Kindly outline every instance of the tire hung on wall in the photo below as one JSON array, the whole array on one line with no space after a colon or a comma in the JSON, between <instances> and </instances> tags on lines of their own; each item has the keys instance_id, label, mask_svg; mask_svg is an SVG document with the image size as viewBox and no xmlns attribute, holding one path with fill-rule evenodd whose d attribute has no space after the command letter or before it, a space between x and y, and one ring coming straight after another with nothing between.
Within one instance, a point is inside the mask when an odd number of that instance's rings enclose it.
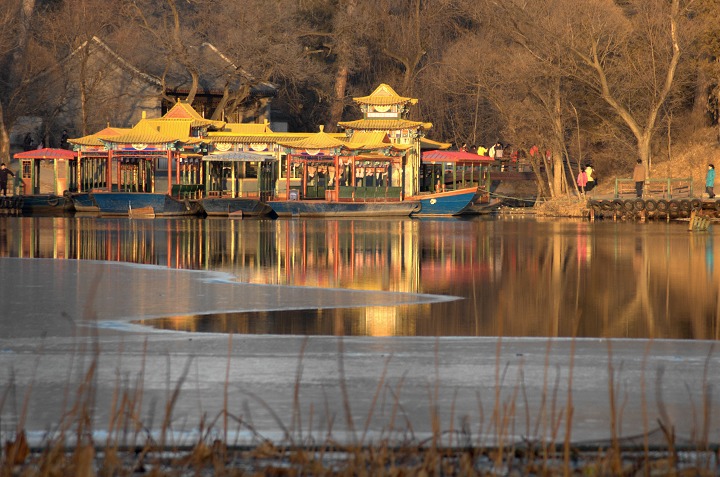
<instances>
[{"instance_id":1,"label":"tire hung on wall","mask_svg":"<svg viewBox=\"0 0 720 477\"><path fill-rule=\"evenodd\" d=\"M658 210L658 206L657 202L651 199L646 201L645 202L645 210L648 212L654 212Z\"/></svg>"},{"instance_id":2,"label":"tire hung on wall","mask_svg":"<svg viewBox=\"0 0 720 477\"><path fill-rule=\"evenodd\" d=\"M669 209L669 202L663 199L661 199L657 201L657 209L659 212L666 213Z\"/></svg>"},{"instance_id":3,"label":"tire hung on wall","mask_svg":"<svg viewBox=\"0 0 720 477\"><path fill-rule=\"evenodd\" d=\"M607 211L611 211L614 209L614 205L612 201L608 200L605 200L601 202L601 206L603 210Z\"/></svg>"},{"instance_id":4,"label":"tire hung on wall","mask_svg":"<svg viewBox=\"0 0 720 477\"><path fill-rule=\"evenodd\" d=\"M628 212L630 212L634 210L634 200L630 199L623 202L623 209Z\"/></svg>"},{"instance_id":5,"label":"tire hung on wall","mask_svg":"<svg viewBox=\"0 0 720 477\"><path fill-rule=\"evenodd\" d=\"M691 209L696 210L700 210L702 207L702 201L699 199L695 198L690 201Z\"/></svg>"},{"instance_id":6,"label":"tire hung on wall","mask_svg":"<svg viewBox=\"0 0 720 477\"><path fill-rule=\"evenodd\" d=\"M635 210L638 211L642 211L646 209L646 204L644 200L640 198L638 198L634 200L633 205Z\"/></svg>"}]
</instances>

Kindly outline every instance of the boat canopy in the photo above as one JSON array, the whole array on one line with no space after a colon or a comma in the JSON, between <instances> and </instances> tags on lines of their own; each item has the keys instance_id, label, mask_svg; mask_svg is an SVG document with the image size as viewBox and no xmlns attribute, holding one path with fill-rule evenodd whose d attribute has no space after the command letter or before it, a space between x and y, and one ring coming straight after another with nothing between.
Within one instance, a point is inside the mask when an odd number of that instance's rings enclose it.
<instances>
[{"instance_id":1,"label":"boat canopy","mask_svg":"<svg viewBox=\"0 0 720 477\"><path fill-rule=\"evenodd\" d=\"M240 151L230 151L217 154L205 155L202 160L204 161L223 162L260 162L273 160L275 158L269 155Z\"/></svg>"},{"instance_id":2,"label":"boat canopy","mask_svg":"<svg viewBox=\"0 0 720 477\"><path fill-rule=\"evenodd\" d=\"M481 156L473 153L462 151L431 150L422 152L422 163L445 162L479 163L489 163L493 162L493 159L486 156Z\"/></svg>"},{"instance_id":3,"label":"boat canopy","mask_svg":"<svg viewBox=\"0 0 720 477\"><path fill-rule=\"evenodd\" d=\"M69 150L53 148L43 148L13 154L15 159L59 159L70 160L77 159L77 153L73 151Z\"/></svg>"}]
</instances>

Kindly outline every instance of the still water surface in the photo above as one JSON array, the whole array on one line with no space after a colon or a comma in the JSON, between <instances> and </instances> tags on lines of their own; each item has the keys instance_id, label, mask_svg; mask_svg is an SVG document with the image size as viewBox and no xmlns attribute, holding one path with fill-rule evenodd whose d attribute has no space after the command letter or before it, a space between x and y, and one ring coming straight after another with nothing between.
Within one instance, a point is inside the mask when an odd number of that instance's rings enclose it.
<instances>
[{"instance_id":1,"label":"still water surface","mask_svg":"<svg viewBox=\"0 0 720 477\"><path fill-rule=\"evenodd\" d=\"M228 272L242 282L266 284L426 293L456 296L460 300L420 305L169 317L144 324L175 330L272 334L406 336L496 336L720 339L720 275L714 266L714 249L720 246L711 228L710 232L688 232L686 223L633 223L503 218L440 219L244 220L182 218L144 220L86 217L0 217L0 256L121 261L170 267Z\"/></svg>"}]
</instances>

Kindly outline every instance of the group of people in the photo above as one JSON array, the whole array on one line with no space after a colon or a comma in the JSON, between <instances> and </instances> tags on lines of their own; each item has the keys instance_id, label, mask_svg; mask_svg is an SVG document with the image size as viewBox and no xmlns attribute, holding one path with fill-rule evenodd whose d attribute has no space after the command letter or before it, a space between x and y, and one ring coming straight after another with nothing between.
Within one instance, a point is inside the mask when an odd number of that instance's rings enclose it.
<instances>
[{"instance_id":1,"label":"group of people","mask_svg":"<svg viewBox=\"0 0 720 477\"><path fill-rule=\"evenodd\" d=\"M641 159L638 159L633 172L633 181L635 182L636 194L637 198L641 198L643 194L643 190L646 179L646 170ZM705 179L705 188L709 198L713 200L715 196L714 192L715 172L714 164L710 163L707 167L707 171Z\"/></svg>"},{"instance_id":2,"label":"group of people","mask_svg":"<svg viewBox=\"0 0 720 477\"><path fill-rule=\"evenodd\" d=\"M27 132L23 140L23 149L27 151L35 149L42 149L45 147L43 141L41 140L36 144L31 133ZM69 149L70 147L68 140L70 138L66 129L64 129L61 134L60 143L60 149Z\"/></svg>"},{"instance_id":3,"label":"group of people","mask_svg":"<svg viewBox=\"0 0 720 477\"><path fill-rule=\"evenodd\" d=\"M633 172L633 179L635 186L636 197L642 198L647 175L645 167L641 159L637 159ZM588 192L597 185L597 181L593 177L593 170L591 165L587 165L578 173L577 182L581 192ZM706 193L710 199L714 199L715 195L714 193L715 171L714 164L708 164L705 182Z\"/></svg>"},{"instance_id":4,"label":"group of people","mask_svg":"<svg viewBox=\"0 0 720 477\"><path fill-rule=\"evenodd\" d=\"M469 146L465 143L458 149L465 152L474 152L481 156L487 156L499 160L503 159L504 155L504 151L510 145L504 145L498 141L488 148L483 145L475 146Z\"/></svg>"},{"instance_id":5,"label":"group of people","mask_svg":"<svg viewBox=\"0 0 720 477\"><path fill-rule=\"evenodd\" d=\"M580 171L577 177L577 185L581 193L591 192L597 184L597 180L594 169L590 163L586 165L581 165Z\"/></svg>"}]
</instances>

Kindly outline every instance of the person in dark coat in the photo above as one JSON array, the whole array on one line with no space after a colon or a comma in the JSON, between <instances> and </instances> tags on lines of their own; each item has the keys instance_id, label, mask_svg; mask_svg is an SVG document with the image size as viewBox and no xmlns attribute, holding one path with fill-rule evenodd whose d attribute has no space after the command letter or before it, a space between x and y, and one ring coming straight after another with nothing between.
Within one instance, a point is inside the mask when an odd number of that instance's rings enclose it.
<instances>
[{"instance_id":1,"label":"person in dark coat","mask_svg":"<svg viewBox=\"0 0 720 477\"><path fill-rule=\"evenodd\" d=\"M32 136L30 132L28 132L25 136L23 142L23 147L25 151L28 151L33 149L34 144Z\"/></svg>"},{"instance_id":2,"label":"person in dark coat","mask_svg":"<svg viewBox=\"0 0 720 477\"><path fill-rule=\"evenodd\" d=\"M3 196L7 196L7 188L8 176L14 176L14 174L11 170L6 167L5 162L0 165L0 190Z\"/></svg>"}]
</instances>

